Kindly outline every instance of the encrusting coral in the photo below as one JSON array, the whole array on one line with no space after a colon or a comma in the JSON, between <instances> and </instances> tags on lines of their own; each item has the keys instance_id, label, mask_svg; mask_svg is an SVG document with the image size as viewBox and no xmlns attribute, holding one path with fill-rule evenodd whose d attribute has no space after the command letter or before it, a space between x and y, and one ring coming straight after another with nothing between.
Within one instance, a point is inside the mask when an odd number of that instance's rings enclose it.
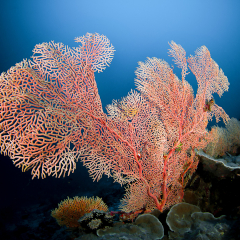
<instances>
[{"instance_id":1,"label":"encrusting coral","mask_svg":"<svg viewBox=\"0 0 240 240\"><path fill-rule=\"evenodd\" d=\"M96 233L97 230L103 228L112 226L113 222L113 219L114 215L109 212L102 211L97 209L95 209L91 212L86 214L77 221L80 223L82 229L86 232L92 232Z\"/></svg>"}]
</instances>

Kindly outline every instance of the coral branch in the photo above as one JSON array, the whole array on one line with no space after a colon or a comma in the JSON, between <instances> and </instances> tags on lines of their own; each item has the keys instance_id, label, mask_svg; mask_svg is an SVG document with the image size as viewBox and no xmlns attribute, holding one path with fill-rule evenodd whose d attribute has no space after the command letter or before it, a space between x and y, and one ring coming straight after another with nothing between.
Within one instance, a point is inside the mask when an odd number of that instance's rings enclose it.
<instances>
[{"instance_id":1,"label":"coral branch","mask_svg":"<svg viewBox=\"0 0 240 240\"><path fill-rule=\"evenodd\" d=\"M222 108L215 104L212 94L216 92L221 96L228 88L229 83L223 72L212 59L208 50L205 46L198 49L195 56L190 56L187 60L185 49L171 41L169 53L178 67L182 69L181 80L175 75L169 65L165 61L155 58L148 58L145 63L140 62L136 72L136 82L137 88L140 92L132 91L125 97L107 106L108 115L104 113L94 76L94 72L104 70L112 60L114 50L108 39L103 35L86 33L87 35L74 39L82 45L75 48L71 48L62 44L52 42L35 45L32 61L24 60L0 76L0 132L1 152L10 156L13 160L14 164L24 171L31 170L33 177L43 178L50 175L58 177L68 175L75 170L78 158L89 169L89 173L93 180L99 180L103 174L113 177L116 182L126 186L126 194L121 203L121 209L126 212L134 212L140 209L150 210L157 207L161 211L182 200L184 187L196 168L198 163L194 149L204 148L211 139L206 129L208 122L214 115L218 121L221 117L226 123L229 118ZM198 90L196 96L186 79L188 68L194 73L198 83Z\"/></svg>"}]
</instances>

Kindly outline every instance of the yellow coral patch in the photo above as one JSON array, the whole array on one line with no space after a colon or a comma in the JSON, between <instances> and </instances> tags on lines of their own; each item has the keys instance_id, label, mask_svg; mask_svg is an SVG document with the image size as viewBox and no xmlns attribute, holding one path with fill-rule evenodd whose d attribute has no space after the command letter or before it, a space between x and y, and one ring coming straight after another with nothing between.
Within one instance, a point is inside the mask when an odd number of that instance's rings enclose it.
<instances>
[{"instance_id":1,"label":"yellow coral patch","mask_svg":"<svg viewBox=\"0 0 240 240\"><path fill-rule=\"evenodd\" d=\"M78 222L79 218L81 218L84 214L89 213L93 210L96 209L104 211L108 211L108 209L107 205L103 202L101 198L97 197L96 198L92 197L89 198L85 197L79 197L77 196L72 199L68 197L68 198L62 201L58 204L58 208L57 208L51 212L51 216L55 218L57 222L60 226L64 226L64 225L70 228L75 228L81 226Z\"/></svg>"}]
</instances>

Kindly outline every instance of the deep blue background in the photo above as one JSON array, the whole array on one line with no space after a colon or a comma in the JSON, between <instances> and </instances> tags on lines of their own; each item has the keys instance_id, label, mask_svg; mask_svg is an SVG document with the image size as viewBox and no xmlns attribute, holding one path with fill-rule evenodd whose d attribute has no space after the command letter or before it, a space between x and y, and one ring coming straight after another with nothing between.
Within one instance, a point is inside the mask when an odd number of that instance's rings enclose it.
<instances>
[{"instance_id":1,"label":"deep blue background","mask_svg":"<svg viewBox=\"0 0 240 240\"><path fill-rule=\"evenodd\" d=\"M240 0L151 0L71 0L0 0L0 72L6 71L24 58L30 58L33 49L36 44L50 41L61 42L72 47L77 45L74 41L75 37L84 35L88 32L92 33L96 32L107 36L116 50L114 58L110 66L103 73L96 73L96 79L102 101L104 107L114 99L118 99L126 95L134 86L135 71L139 61L145 61L147 57L155 57L163 59L172 64L172 59L168 56L169 42L172 40L181 45L186 51L188 56L193 53L199 46L205 45L210 51L212 57L223 70L230 83L230 90L223 94L222 98L215 97L217 104L223 107L230 117L240 118L240 113L239 109L240 101L239 91L240 87L240 64L239 60L240 52ZM0 162L1 206L12 205L37 201L44 199L50 199L53 194L60 192L65 196L73 197L77 191L87 191L86 186L96 188L97 184L91 185L92 181L88 177L86 171L79 162L77 171L68 178L62 179L55 179L51 177L44 180L32 180L29 173L23 173L12 165L11 160L4 158ZM186 78L194 88L195 92L197 84L193 75L189 74ZM179 71L175 67L174 71L179 75Z\"/></svg>"}]
</instances>

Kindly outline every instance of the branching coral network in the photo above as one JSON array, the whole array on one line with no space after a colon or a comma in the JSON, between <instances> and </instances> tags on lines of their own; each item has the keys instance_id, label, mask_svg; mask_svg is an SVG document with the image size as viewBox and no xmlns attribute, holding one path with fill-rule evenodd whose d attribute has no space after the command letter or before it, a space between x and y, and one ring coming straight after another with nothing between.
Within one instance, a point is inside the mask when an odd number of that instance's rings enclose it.
<instances>
[{"instance_id":1,"label":"branching coral network","mask_svg":"<svg viewBox=\"0 0 240 240\"><path fill-rule=\"evenodd\" d=\"M135 211L143 208L150 209L157 208L161 211L182 200L184 187L197 166L198 160L195 156L194 149L204 148L212 138L212 134L208 133L206 129L209 120L215 115L217 122L221 117L226 123L229 118L223 109L215 104L212 95L216 92L221 96L223 92L227 90L229 84L227 78L211 57L208 49L204 46L197 50L195 56L186 57L186 51L179 45L171 41L169 54L173 57L175 63L182 70L181 79L176 76L171 68L165 61L155 58L148 58L145 63L140 62L136 72L136 91L132 91L125 97L118 101L114 100L112 104L107 106L108 115L104 113L94 76L94 72L101 71L110 64L113 57L114 50L108 39L102 35L89 33L84 36L74 39L81 45L73 49L62 44L53 42L36 45L32 60L26 60L9 69L7 73L2 73L0 80L0 124L1 128L0 137L2 153L10 156L16 166L24 171L31 170L33 177L44 178L51 175L58 177L73 172L76 167L76 162L79 158L87 168L93 180L99 180L103 174L113 177L115 181L126 187L126 193L124 198L121 202L121 209L126 212ZM191 85L185 80L189 68L195 76L198 83L198 90L195 97Z\"/></svg>"}]
</instances>

